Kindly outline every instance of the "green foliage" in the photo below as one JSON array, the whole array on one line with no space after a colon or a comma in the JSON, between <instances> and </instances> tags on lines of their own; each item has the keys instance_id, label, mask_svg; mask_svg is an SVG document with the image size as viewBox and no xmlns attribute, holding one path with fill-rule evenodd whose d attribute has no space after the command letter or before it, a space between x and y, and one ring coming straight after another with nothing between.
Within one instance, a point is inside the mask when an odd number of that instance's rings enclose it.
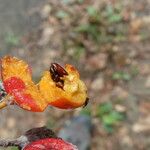
<instances>
[{"instance_id":1,"label":"green foliage","mask_svg":"<svg viewBox=\"0 0 150 150\"><path fill-rule=\"evenodd\" d=\"M77 46L76 48L75 46L74 54L75 55L73 55L76 60L77 60L84 54L85 50L85 48L81 46Z\"/></svg>"},{"instance_id":2,"label":"green foliage","mask_svg":"<svg viewBox=\"0 0 150 150\"><path fill-rule=\"evenodd\" d=\"M79 23L74 29L75 33L79 34L80 35L86 35L84 36L88 38L88 40L91 40L97 44L101 43L102 44L122 41L126 40L125 36L126 30L125 24L122 23L122 19L121 8L122 7L116 8L112 6L106 6L105 8L101 9L97 9L93 6L88 6L86 10L88 15L88 22L83 24L81 24ZM117 28L116 26L117 24ZM78 39L78 36L77 37Z\"/></svg>"},{"instance_id":3,"label":"green foliage","mask_svg":"<svg viewBox=\"0 0 150 150\"><path fill-rule=\"evenodd\" d=\"M139 74L139 70L137 66L132 66L130 70L130 72L132 76L133 77L137 76Z\"/></svg>"},{"instance_id":4,"label":"green foliage","mask_svg":"<svg viewBox=\"0 0 150 150\"><path fill-rule=\"evenodd\" d=\"M63 0L61 1L65 4L69 4L73 2L72 0ZM76 0L76 2L82 4L84 1L85 0Z\"/></svg>"},{"instance_id":5,"label":"green foliage","mask_svg":"<svg viewBox=\"0 0 150 150\"><path fill-rule=\"evenodd\" d=\"M62 19L66 18L70 15L68 13L62 10L61 10L57 12L56 15L57 18Z\"/></svg>"},{"instance_id":6,"label":"green foliage","mask_svg":"<svg viewBox=\"0 0 150 150\"><path fill-rule=\"evenodd\" d=\"M80 114L84 115L91 116L91 107L87 106L88 107L83 108L80 113Z\"/></svg>"},{"instance_id":7,"label":"green foliage","mask_svg":"<svg viewBox=\"0 0 150 150\"><path fill-rule=\"evenodd\" d=\"M76 27L74 31L84 33L84 32L88 32L90 27L89 26L91 25L87 24L81 24L81 25Z\"/></svg>"},{"instance_id":8,"label":"green foliage","mask_svg":"<svg viewBox=\"0 0 150 150\"><path fill-rule=\"evenodd\" d=\"M123 119L123 117L119 112L112 110L107 114L105 114L102 116L102 120L104 124L109 125L114 125L119 121Z\"/></svg>"},{"instance_id":9,"label":"green foliage","mask_svg":"<svg viewBox=\"0 0 150 150\"><path fill-rule=\"evenodd\" d=\"M5 40L6 44L10 45L11 46L17 46L19 43L19 39L14 33L10 32L8 32L5 37Z\"/></svg>"},{"instance_id":10,"label":"green foliage","mask_svg":"<svg viewBox=\"0 0 150 150\"><path fill-rule=\"evenodd\" d=\"M112 104L110 103L106 103L99 105L98 110L98 115L101 116L106 113L109 113L113 108Z\"/></svg>"},{"instance_id":11,"label":"green foliage","mask_svg":"<svg viewBox=\"0 0 150 150\"><path fill-rule=\"evenodd\" d=\"M122 21L121 7L120 9L118 8L119 9L115 8L114 8L110 5L106 7L106 15L107 19L110 24L114 23L118 23Z\"/></svg>"},{"instance_id":12,"label":"green foliage","mask_svg":"<svg viewBox=\"0 0 150 150\"><path fill-rule=\"evenodd\" d=\"M125 119L125 114L122 113L117 111L113 108L113 106L111 102L108 102L101 104L96 107L96 115L100 120L102 123L104 128L108 133L112 133L117 125L122 121ZM87 116L92 116L92 110L90 106L89 106L85 107L85 108L81 110L80 114L89 115Z\"/></svg>"},{"instance_id":13,"label":"green foliage","mask_svg":"<svg viewBox=\"0 0 150 150\"><path fill-rule=\"evenodd\" d=\"M17 147L13 147L9 150L18 150L18 148Z\"/></svg>"},{"instance_id":14,"label":"green foliage","mask_svg":"<svg viewBox=\"0 0 150 150\"><path fill-rule=\"evenodd\" d=\"M57 18L60 19L60 23L62 20L62 22L66 19L68 19L67 26L63 25L66 31L65 36L69 38L62 39L62 43L64 51L67 53L70 48L73 52L69 53L69 57L71 57L71 59L80 59L83 53L85 54L86 52L87 46L89 42L89 48L90 50L92 46L94 46L94 50L95 52L99 51L102 47L108 44L112 44L125 41L127 38L126 34L128 34L128 27L126 22L123 22L123 18L122 14L123 8L121 5L106 5L97 7L97 6L90 4L87 3L83 0L78 0L74 1L70 0L63 0L62 2L66 4L71 4L71 6L73 10L71 12L66 6L66 8L58 9L54 11ZM77 14L72 16L72 12L76 11L76 7L74 6L80 6L81 5L86 7L81 7L81 11L79 8L79 12L74 12Z\"/></svg>"},{"instance_id":15,"label":"green foliage","mask_svg":"<svg viewBox=\"0 0 150 150\"><path fill-rule=\"evenodd\" d=\"M97 11L99 10L96 10L93 6L89 6L88 8L87 6L87 12L89 16L92 20L92 21L96 22L99 22L101 18L100 12Z\"/></svg>"},{"instance_id":16,"label":"green foliage","mask_svg":"<svg viewBox=\"0 0 150 150\"><path fill-rule=\"evenodd\" d=\"M83 3L85 1L83 0L77 0L78 3Z\"/></svg>"},{"instance_id":17,"label":"green foliage","mask_svg":"<svg viewBox=\"0 0 150 150\"><path fill-rule=\"evenodd\" d=\"M97 109L97 114L99 118L102 122L104 127L106 130L106 131L110 133L114 131L114 129L115 125L124 119L124 115L121 113L116 111L113 107L112 103L108 102L106 103L100 104Z\"/></svg>"},{"instance_id":18,"label":"green foliage","mask_svg":"<svg viewBox=\"0 0 150 150\"><path fill-rule=\"evenodd\" d=\"M88 14L91 16L96 16L97 15L97 11L93 6L89 6L87 9Z\"/></svg>"},{"instance_id":19,"label":"green foliage","mask_svg":"<svg viewBox=\"0 0 150 150\"><path fill-rule=\"evenodd\" d=\"M80 26L76 27L74 31L75 31L82 34L86 34L94 40L96 41L94 42L98 42L99 40L100 31L98 26L93 24L81 24Z\"/></svg>"},{"instance_id":20,"label":"green foliage","mask_svg":"<svg viewBox=\"0 0 150 150\"><path fill-rule=\"evenodd\" d=\"M114 72L112 76L112 79L115 80L122 80L127 81L131 80L131 75L125 72L119 71L118 72Z\"/></svg>"}]
</instances>

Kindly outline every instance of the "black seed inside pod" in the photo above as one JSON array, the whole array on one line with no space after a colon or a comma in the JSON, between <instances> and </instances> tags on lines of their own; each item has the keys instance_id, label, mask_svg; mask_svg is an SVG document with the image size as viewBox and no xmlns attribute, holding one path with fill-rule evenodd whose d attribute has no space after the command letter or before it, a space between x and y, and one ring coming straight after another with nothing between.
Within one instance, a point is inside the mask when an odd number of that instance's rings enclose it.
<instances>
[{"instance_id":1,"label":"black seed inside pod","mask_svg":"<svg viewBox=\"0 0 150 150\"><path fill-rule=\"evenodd\" d=\"M63 89L64 83L64 82L61 78L65 76L65 75L69 75L68 74L65 69L58 64L56 63L52 63L50 67L50 71L49 69L52 78L53 80L56 84L56 86Z\"/></svg>"}]
</instances>

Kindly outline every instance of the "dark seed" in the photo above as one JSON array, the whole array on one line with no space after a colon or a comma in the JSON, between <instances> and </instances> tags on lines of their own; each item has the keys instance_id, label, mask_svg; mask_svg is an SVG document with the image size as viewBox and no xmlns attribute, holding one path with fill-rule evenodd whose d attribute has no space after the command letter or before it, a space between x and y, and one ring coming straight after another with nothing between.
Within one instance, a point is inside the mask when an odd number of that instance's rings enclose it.
<instances>
[{"instance_id":1,"label":"dark seed","mask_svg":"<svg viewBox=\"0 0 150 150\"><path fill-rule=\"evenodd\" d=\"M52 63L50 67L50 71L49 69L52 78L55 83L56 81L56 86L57 86L63 89L64 83L64 81L60 78L66 75L68 75L68 74L63 67L62 68L59 64L55 63Z\"/></svg>"},{"instance_id":2,"label":"dark seed","mask_svg":"<svg viewBox=\"0 0 150 150\"><path fill-rule=\"evenodd\" d=\"M56 85L58 87L62 89L63 89L64 83L63 81L59 81L61 82L57 82Z\"/></svg>"},{"instance_id":3,"label":"dark seed","mask_svg":"<svg viewBox=\"0 0 150 150\"><path fill-rule=\"evenodd\" d=\"M63 67L62 68L59 64L55 63L52 63L50 69L51 70L53 71L51 72L58 74L60 76L58 77L63 77L64 75L68 75L68 74Z\"/></svg>"}]
</instances>

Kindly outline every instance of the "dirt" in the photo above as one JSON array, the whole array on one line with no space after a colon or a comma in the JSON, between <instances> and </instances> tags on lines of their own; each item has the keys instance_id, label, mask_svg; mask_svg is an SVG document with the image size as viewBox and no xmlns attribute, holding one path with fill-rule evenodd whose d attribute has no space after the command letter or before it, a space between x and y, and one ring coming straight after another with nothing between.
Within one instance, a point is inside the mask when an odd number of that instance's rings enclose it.
<instances>
[{"instance_id":1,"label":"dirt","mask_svg":"<svg viewBox=\"0 0 150 150\"><path fill-rule=\"evenodd\" d=\"M90 100L89 106L92 110L91 111L92 121L94 125L92 143L91 149L96 150L128 150L148 150L150 146L150 85L149 81L150 75L150 45L149 40L150 38L148 34L150 30L150 8L149 10L150 2L148 1L126 1L122 2L114 0L100 1L85 0L82 4L78 3L74 0L70 0L67 4L62 2L49 0L39 7L31 6L32 9L36 8L37 11L40 16L42 21L39 25L27 27L28 28L32 27L32 31L28 33L28 29L24 31L25 35L21 37L21 44L16 46L12 46L10 52L6 51L0 55L11 54L24 59L33 67L33 75L36 81L39 79L43 70L48 68L50 63L56 61L62 64L69 63L74 64L80 71L82 79L87 83ZM43 113L32 113L24 111L16 107L11 107L1 110L0 137L12 138L17 136L26 130L32 127L39 126L47 124L48 125L57 131L64 122L66 120L72 116L80 114L80 109L69 112L67 111L63 111L53 108L49 108ZM90 5L101 9L106 5L112 5L120 5L124 8L121 14L123 15L125 20L121 21L119 28L116 23L113 27L116 29L121 28L121 32L125 30L125 40L116 41L112 40L105 43L96 43L84 34L79 34L76 39L73 31L74 27L82 22L84 23L89 22L86 12L86 7ZM114 108L118 111L122 111L125 115L125 119L115 126L115 129L113 133L108 133L103 127L103 122L97 117L95 109L100 104L105 103L106 102L112 103ZM59 10L65 10L69 15L72 14L70 18L64 12L60 14ZM120 71L125 73L121 76L118 72ZM80 54L76 53L77 47ZM109 25L103 29L104 33L106 29ZM23 28L21 24L19 28ZM11 131L11 135L7 133ZM30 18L27 15L27 20ZM82 50L83 47L87 50ZM57 16L65 18L58 18ZM73 12L78 12L77 14ZM117 36L116 34L113 38Z\"/></svg>"}]
</instances>

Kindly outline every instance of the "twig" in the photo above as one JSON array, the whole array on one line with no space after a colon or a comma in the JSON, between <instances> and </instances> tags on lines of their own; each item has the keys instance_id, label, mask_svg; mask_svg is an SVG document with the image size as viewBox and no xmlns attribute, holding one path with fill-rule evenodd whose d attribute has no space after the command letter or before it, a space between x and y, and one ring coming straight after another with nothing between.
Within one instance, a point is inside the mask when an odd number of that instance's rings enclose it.
<instances>
[{"instance_id":1,"label":"twig","mask_svg":"<svg viewBox=\"0 0 150 150\"><path fill-rule=\"evenodd\" d=\"M7 106L8 105L13 105L14 104L13 101L13 97L9 95L7 95L1 99L0 102L0 109L1 109Z\"/></svg>"},{"instance_id":2,"label":"twig","mask_svg":"<svg viewBox=\"0 0 150 150\"><path fill-rule=\"evenodd\" d=\"M19 144L17 140L9 140L11 141L7 140L0 140L0 146L3 147L15 146L19 146L20 144L20 142Z\"/></svg>"}]
</instances>

